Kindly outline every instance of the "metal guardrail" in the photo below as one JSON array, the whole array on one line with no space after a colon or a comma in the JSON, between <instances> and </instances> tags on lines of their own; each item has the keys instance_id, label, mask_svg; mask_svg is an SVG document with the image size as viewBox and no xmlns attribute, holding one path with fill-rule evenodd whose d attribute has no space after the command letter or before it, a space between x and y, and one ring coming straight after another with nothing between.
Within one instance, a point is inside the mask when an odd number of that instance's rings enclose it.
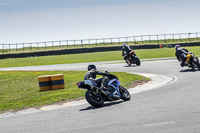
<instances>
[{"instance_id":1,"label":"metal guardrail","mask_svg":"<svg viewBox=\"0 0 200 133\"><path fill-rule=\"evenodd\" d=\"M197 33L186 33L168 34L148 35L131 36L127 37L106 38L92 39L88 39L70 40L50 41L44 42L40 42L22 43L2 44L0 44L0 52L4 53L9 52L7 53L12 52L33 51L47 50L58 49L68 49L72 48L91 47L104 47L121 45L126 42L130 45L147 45L166 44L187 43L195 42L199 42L200 40L200 32L195 32Z\"/></svg>"}]
</instances>

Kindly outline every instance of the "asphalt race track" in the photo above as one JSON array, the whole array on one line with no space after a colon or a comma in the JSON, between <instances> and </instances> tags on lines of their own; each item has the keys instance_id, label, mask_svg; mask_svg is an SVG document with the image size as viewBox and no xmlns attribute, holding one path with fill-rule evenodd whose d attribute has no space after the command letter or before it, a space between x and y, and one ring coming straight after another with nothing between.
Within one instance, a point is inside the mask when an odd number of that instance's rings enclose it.
<instances>
[{"instance_id":1,"label":"asphalt race track","mask_svg":"<svg viewBox=\"0 0 200 133\"><path fill-rule=\"evenodd\" d=\"M196 71L192 70L187 67L180 67L178 60L161 60L159 61L150 61L142 62L140 67L135 66L127 67L126 63L122 63L104 62L96 63L99 70L131 72L142 73L149 73L167 75L172 75L177 77L177 81L159 88L132 95L131 100L126 102L122 101L111 102L105 103L105 106L100 108L95 108L87 104L62 108L48 111L42 111L34 113L21 115L17 115L6 117L0 117L0 132L3 133L115 133L165 133L200 133L200 87L199 83L200 75L200 71ZM68 64L31 67L11 68L1 68L0 70L86 70L88 63L83 63L79 64Z\"/></svg>"}]
</instances>

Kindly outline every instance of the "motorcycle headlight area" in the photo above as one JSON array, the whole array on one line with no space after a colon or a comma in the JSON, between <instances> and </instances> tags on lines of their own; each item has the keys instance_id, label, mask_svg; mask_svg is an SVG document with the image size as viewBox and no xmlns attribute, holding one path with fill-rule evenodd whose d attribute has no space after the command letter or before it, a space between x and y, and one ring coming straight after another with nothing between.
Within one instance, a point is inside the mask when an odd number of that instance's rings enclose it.
<instances>
[{"instance_id":1,"label":"motorcycle headlight area","mask_svg":"<svg viewBox=\"0 0 200 133\"><path fill-rule=\"evenodd\" d=\"M75 84L79 87L78 88L82 87L84 83L83 82L79 82Z\"/></svg>"}]
</instances>

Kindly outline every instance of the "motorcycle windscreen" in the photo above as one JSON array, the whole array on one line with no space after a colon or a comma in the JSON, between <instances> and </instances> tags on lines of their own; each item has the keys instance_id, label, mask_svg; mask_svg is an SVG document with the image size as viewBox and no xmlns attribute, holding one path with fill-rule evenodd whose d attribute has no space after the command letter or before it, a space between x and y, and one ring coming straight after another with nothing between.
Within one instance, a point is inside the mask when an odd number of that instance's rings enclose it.
<instances>
[{"instance_id":1,"label":"motorcycle windscreen","mask_svg":"<svg viewBox=\"0 0 200 133\"><path fill-rule=\"evenodd\" d=\"M120 82L121 81L117 80L116 85L118 88L120 86Z\"/></svg>"},{"instance_id":2,"label":"motorcycle windscreen","mask_svg":"<svg viewBox=\"0 0 200 133\"><path fill-rule=\"evenodd\" d=\"M121 95L119 91L120 81L119 80L115 80L117 81L116 84L117 87L116 88L119 95L121 98Z\"/></svg>"}]
</instances>

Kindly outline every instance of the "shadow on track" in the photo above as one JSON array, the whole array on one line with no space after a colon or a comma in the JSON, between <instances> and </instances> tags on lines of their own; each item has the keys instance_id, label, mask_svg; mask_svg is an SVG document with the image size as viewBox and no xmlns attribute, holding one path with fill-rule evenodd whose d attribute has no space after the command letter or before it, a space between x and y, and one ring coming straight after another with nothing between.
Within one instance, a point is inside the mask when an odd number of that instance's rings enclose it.
<instances>
[{"instance_id":1,"label":"shadow on track","mask_svg":"<svg viewBox=\"0 0 200 133\"><path fill-rule=\"evenodd\" d=\"M137 67L137 65L135 65L127 66L129 65L123 67Z\"/></svg>"},{"instance_id":2,"label":"shadow on track","mask_svg":"<svg viewBox=\"0 0 200 133\"><path fill-rule=\"evenodd\" d=\"M96 107L90 106L86 108L78 110L80 111L84 111L97 109L107 107L109 107L113 105L119 104L125 102L123 101L118 101L116 102L110 102L104 103L104 106L98 108Z\"/></svg>"},{"instance_id":3,"label":"shadow on track","mask_svg":"<svg viewBox=\"0 0 200 133\"><path fill-rule=\"evenodd\" d=\"M195 72L200 70L192 69L186 69L184 70L179 71L182 72Z\"/></svg>"}]
</instances>

